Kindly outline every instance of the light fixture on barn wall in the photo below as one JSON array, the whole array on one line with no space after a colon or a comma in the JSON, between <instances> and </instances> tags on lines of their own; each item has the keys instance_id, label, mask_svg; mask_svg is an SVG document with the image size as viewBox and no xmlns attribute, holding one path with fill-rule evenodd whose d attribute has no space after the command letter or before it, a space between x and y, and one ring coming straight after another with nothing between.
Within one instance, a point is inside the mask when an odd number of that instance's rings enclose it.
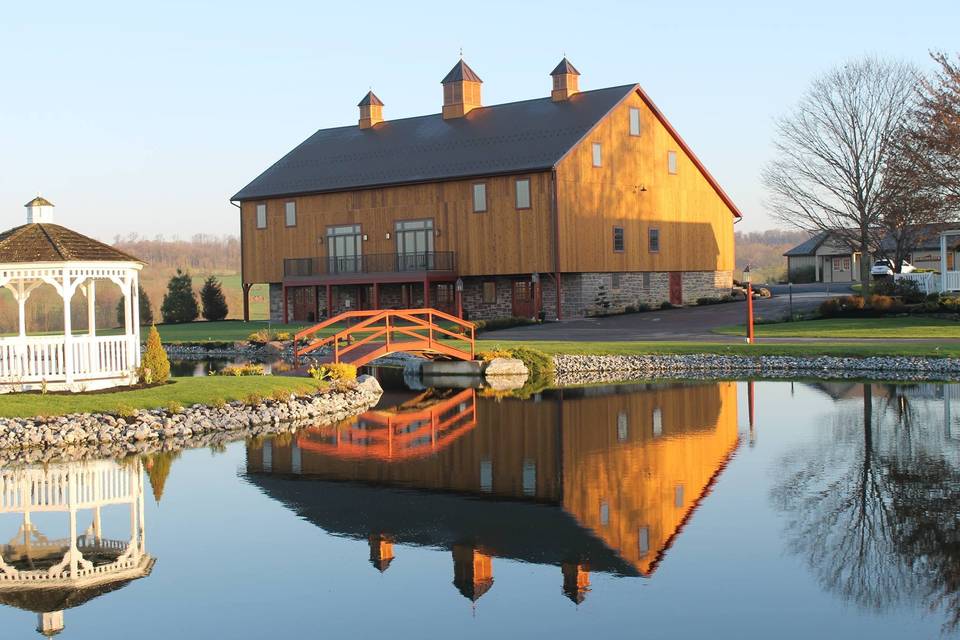
<instances>
[{"instance_id":1,"label":"light fixture on barn wall","mask_svg":"<svg viewBox=\"0 0 960 640\"><path fill-rule=\"evenodd\" d=\"M368 239L368 235L364 233L362 237L363 241L367 241Z\"/></svg>"},{"instance_id":2,"label":"light fixture on barn wall","mask_svg":"<svg viewBox=\"0 0 960 640\"><path fill-rule=\"evenodd\" d=\"M646 192L647 190L646 186L642 184L640 185L636 185L635 187L635 191L638 192Z\"/></svg>"},{"instance_id":3,"label":"light fixture on barn wall","mask_svg":"<svg viewBox=\"0 0 960 640\"><path fill-rule=\"evenodd\" d=\"M385 239L389 240L391 238L391 234L388 232L386 232L385 235Z\"/></svg>"}]
</instances>

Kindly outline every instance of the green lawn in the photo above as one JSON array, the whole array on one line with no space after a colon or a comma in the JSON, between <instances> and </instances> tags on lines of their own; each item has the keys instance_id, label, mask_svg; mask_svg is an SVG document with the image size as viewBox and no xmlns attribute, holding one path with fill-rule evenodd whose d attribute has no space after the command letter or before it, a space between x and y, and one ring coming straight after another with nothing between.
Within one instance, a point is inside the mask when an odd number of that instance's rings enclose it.
<instances>
[{"instance_id":1,"label":"green lawn","mask_svg":"<svg viewBox=\"0 0 960 640\"><path fill-rule=\"evenodd\" d=\"M156 325L163 343L224 342L232 342L245 340L253 333L269 326L272 330L294 333L310 325L304 324L288 324L270 323L263 321L224 320L215 322L199 321L180 324L160 324ZM112 329L98 332L99 335L116 335L122 333L122 329ZM145 325L141 330L141 340L146 341L150 327Z\"/></svg>"},{"instance_id":2,"label":"green lawn","mask_svg":"<svg viewBox=\"0 0 960 640\"><path fill-rule=\"evenodd\" d=\"M879 339L900 338L960 338L960 322L942 319L908 316L906 317L860 318L839 318L755 325L755 336L762 337L847 338L875 338ZM745 327L741 325L716 329L715 333L726 335L745 335Z\"/></svg>"},{"instance_id":3,"label":"green lawn","mask_svg":"<svg viewBox=\"0 0 960 640\"><path fill-rule=\"evenodd\" d=\"M552 355L560 354L585 355L708 354L752 355L821 356L862 357L875 356L960 357L960 344L874 344L852 343L788 343L766 344L683 342L601 342L477 340L477 351L489 350L499 347L509 348L523 345L538 349Z\"/></svg>"},{"instance_id":4,"label":"green lawn","mask_svg":"<svg viewBox=\"0 0 960 640\"><path fill-rule=\"evenodd\" d=\"M119 407L144 409L164 407L174 401L185 407L194 404L210 404L218 400L241 400L254 393L267 396L276 390L305 391L315 388L312 379L277 376L218 377L220 376L171 378L171 384L143 389L123 390L85 394L21 393L0 396L0 417L31 417L39 415L62 415L81 412L100 412L115 413Z\"/></svg>"}]
</instances>

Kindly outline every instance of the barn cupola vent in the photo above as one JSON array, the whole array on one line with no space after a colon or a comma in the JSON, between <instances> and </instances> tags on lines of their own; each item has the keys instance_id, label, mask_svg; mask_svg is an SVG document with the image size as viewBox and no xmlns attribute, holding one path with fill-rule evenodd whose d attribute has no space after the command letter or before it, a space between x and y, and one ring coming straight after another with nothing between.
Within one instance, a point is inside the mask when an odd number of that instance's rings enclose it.
<instances>
[{"instance_id":1,"label":"barn cupola vent","mask_svg":"<svg viewBox=\"0 0 960 640\"><path fill-rule=\"evenodd\" d=\"M53 211L54 205L44 198L39 195L24 205L27 210L27 223L53 223Z\"/></svg>"},{"instance_id":2,"label":"barn cupola vent","mask_svg":"<svg viewBox=\"0 0 960 640\"><path fill-rule=\"evenodd\" d=\"M359 125L359 129L368 129L383 121L383 116L382 114L384 103L370 90L358 104L360 112Z\"/></svg>"},{"instance_id":3,"label":"barn cupola vent","mask_svg":"<svg viewBox=\"0 0 960 640\"><path fill-rule=\"evenodd\" d=\"M458 118L464 116L474 109L482 106L481 101L481 87L482 81L478 75L461 59L442 80L443 90L443 104L442 115L444 119Z\"/></svg>"},{"instance_id":4,"label":"barn cupola vent","mask_svg":"<svg viewBox=\"0 0 960 640\"><path fill-rule=\"evenodd\" d=\"M574 95L579 92L579 79L580 73L570 62L565 56L551 73L553 83L551 95L551 99L555 102L563 101L567 100Z\"/></svg>"}]
</instances>

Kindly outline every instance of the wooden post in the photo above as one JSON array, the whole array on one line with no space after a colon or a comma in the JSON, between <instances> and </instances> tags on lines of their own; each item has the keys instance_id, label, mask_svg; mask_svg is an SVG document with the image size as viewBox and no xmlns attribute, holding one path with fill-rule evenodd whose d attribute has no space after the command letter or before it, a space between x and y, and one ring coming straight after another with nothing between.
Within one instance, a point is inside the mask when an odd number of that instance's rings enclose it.
<instances>
[{"instance_id":1,"label":"wooden post","mask_svg":"<svg viewBox=\"0 0 960 640\"><path fill-rule=\"evenodd\" d=\"M326 286L326 303L327 305L326 316L328 319L334 316L333 310L333 306L332 285L328 284Z\"/></svg>"},{"instance_id":2,"label":"wooden post","mask_svg":"<svg viewBox=\"0 0 960 640\"><path fill-rule=\"evenodd\" d=\"M424 299L424 308L430 308L430 299L429 280L425 279L423 283Z\"/></svg>"},{"instance_id":3,"label":"wooden post","mask_svg":"<svg viewBox=\"0 0 960 640\"><path fill-rule=\"evenodd\" d=\"M249 301L249 293L253 283L242 283L243 309L243 318L244 322L249 322L250 318Z\"/></svg>"},{"instance_id":4,"label":"wooden post","mask_svg":"<svg viewBox=\"0 0 960 640\"><path fill-rule=\"evenodd\" d=\"M379 310L380 306L379 283L375 282L373 284L373 291L372 298L373 296L372 305L373 310Z\"/></svg>"},{"instance_id":5,"label":"wooden post","mask_svg":"<svg viewBox=\"0 0 960 640\"><path fill-rule=\"evenodd\" d=\"M940 240L940 255L941 277L941 293L946 293L948 284L947 277L948 276L947 245L946 235L941 231Z\"/></svg>"},{"instance_id":6,"label":"wooden post","mask_svg":"<svg viewBox=\"0 0 960 640\"><path fill-rule=\"evenodd\" d=\"M751 282L747 281L747 344L754 344L754 320L753 309L752 286Z\"/></svg>"}]
</instances>

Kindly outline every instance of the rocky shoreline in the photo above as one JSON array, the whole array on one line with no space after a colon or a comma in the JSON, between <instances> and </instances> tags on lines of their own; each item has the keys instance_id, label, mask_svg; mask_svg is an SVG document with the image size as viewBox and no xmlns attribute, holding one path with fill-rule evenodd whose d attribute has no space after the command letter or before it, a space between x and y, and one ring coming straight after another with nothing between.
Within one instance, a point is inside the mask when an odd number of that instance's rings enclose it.
<instances>
[{"instance_id":1,"label":"rocky shoreline","mask_svg":"<svg viewBox=\"0 0 960 640\"><path fill-rule=\"evenodd\" d=\"M53 418L0 418L0 464L11 462L25 463L103 458L215 445L253 436L296 430L303 427L335 422L365 411L378 402L383 390L372 376L360 376L357 381L326 392L304 396L291 395L288 400L265 400L255 406L236 401L218 407L194 405L176 414L163 409L138 410L128 417L97 413L74 414Z\"/></svg>"},{"instance_id":2,"label":"rocky shoreline","mask_svg":"<svg viewBox=\"0 0 960 640\"><path fill-rule=\"evenodd\" d=\"M712 379L743 377L783 378L814 377L821 379L859 379L866 378L896 381L960 381L960 359L947 358L895 357L871 357L863 358L824 356L811 357L771 356L692 355L558 355L553 357L557 385L566 385L624 381L649 378Z\"/></svg>"}]
</instances>

